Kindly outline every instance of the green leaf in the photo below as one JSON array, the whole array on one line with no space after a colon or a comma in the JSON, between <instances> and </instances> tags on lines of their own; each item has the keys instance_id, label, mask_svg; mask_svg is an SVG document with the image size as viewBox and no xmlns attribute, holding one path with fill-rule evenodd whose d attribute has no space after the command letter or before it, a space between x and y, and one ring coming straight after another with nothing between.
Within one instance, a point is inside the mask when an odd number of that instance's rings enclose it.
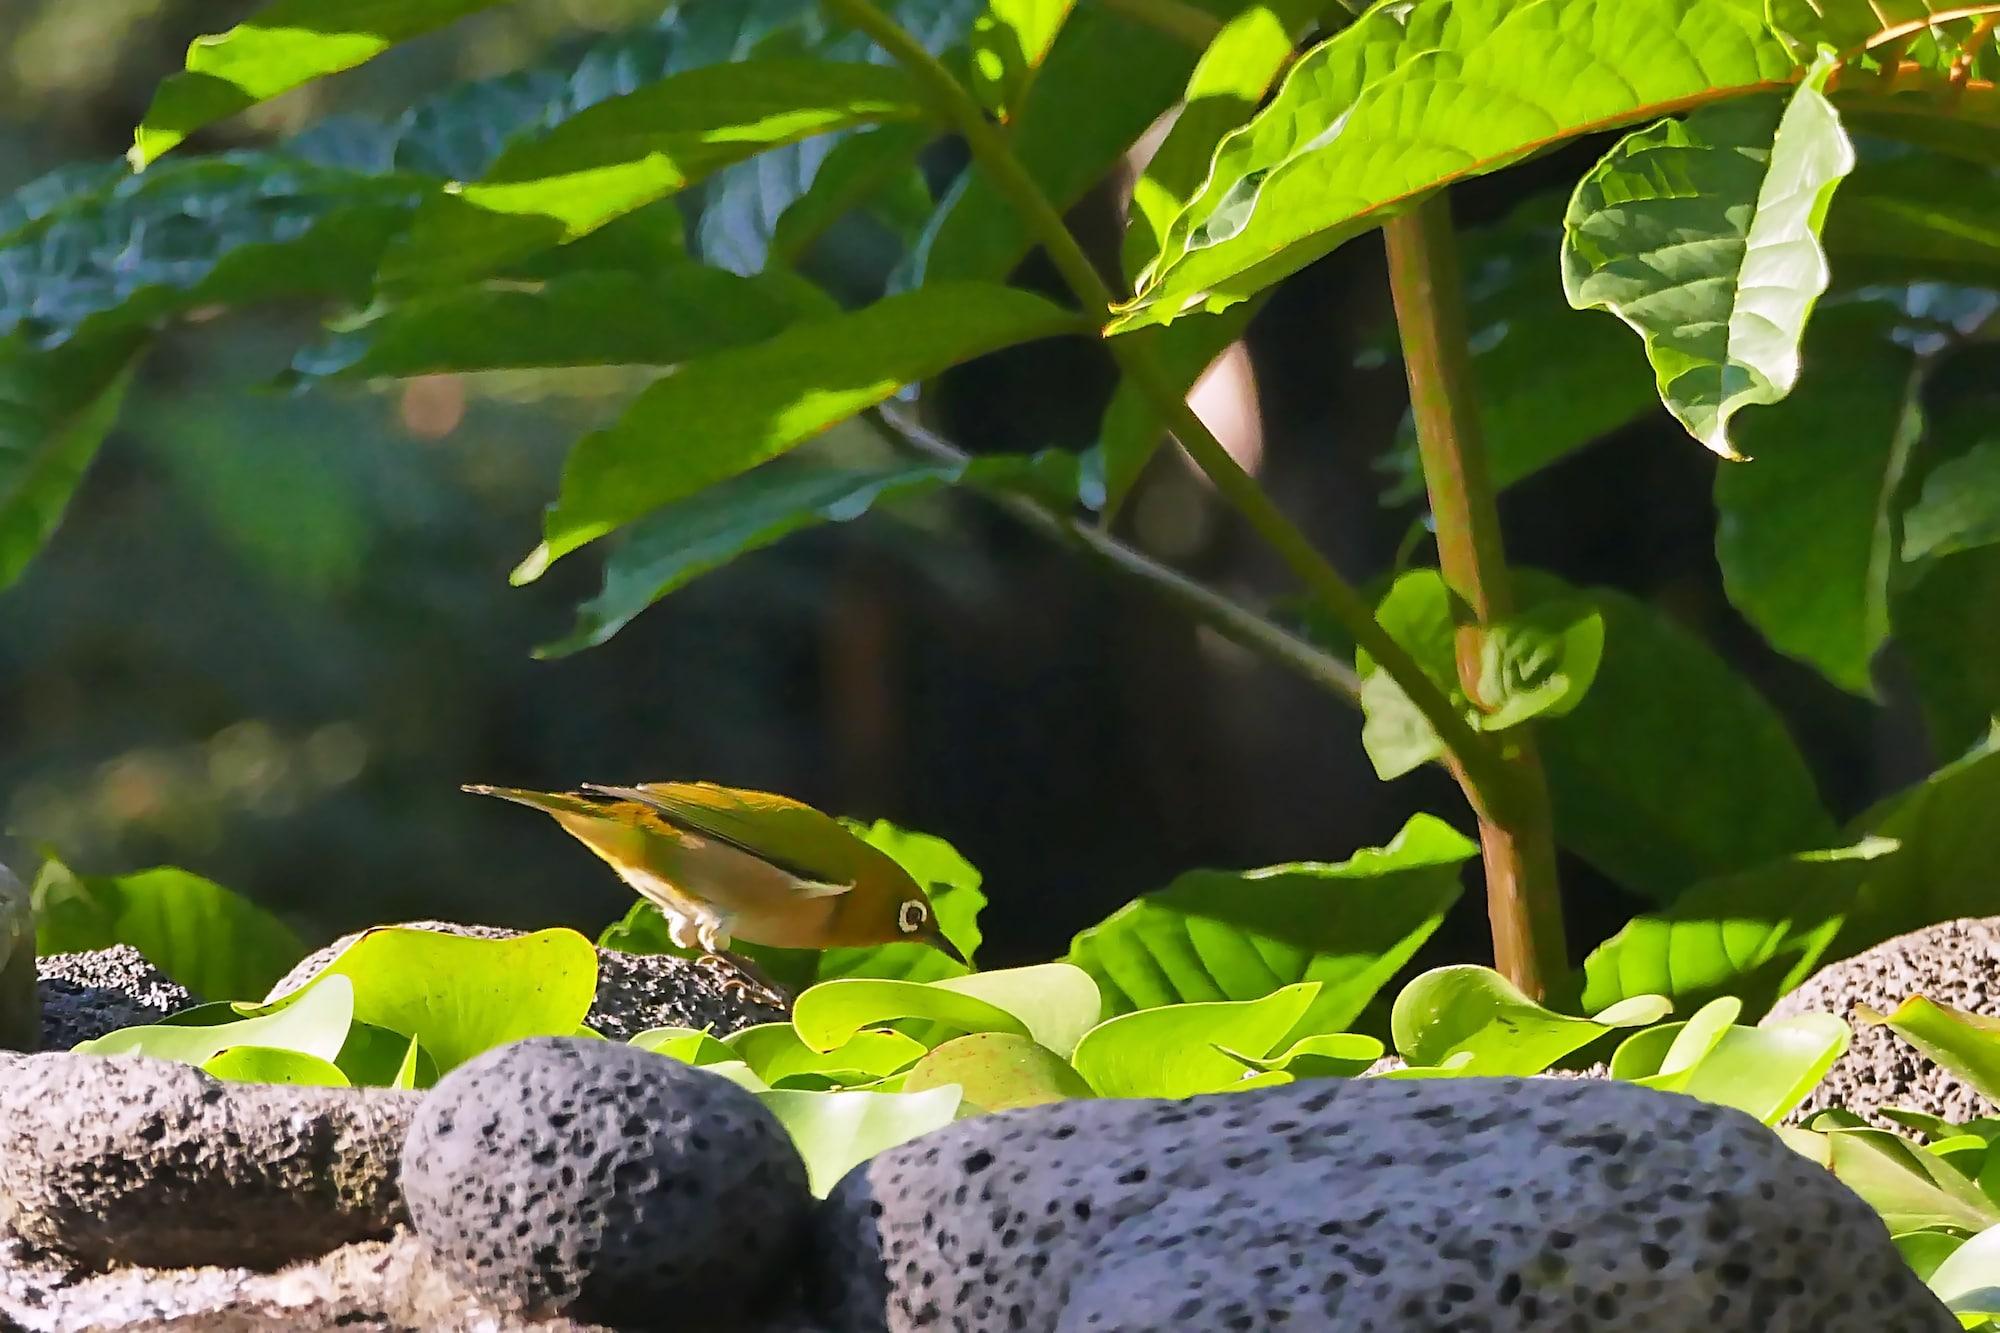
<instances>
[{"instance_id":1,"label":"green leaf","mask_svg":"<svg viewBox=\"0 0 2000 1333\"><path fill-rule=\"evenodd\" d=\"M955 1084L965 1097L960 1114L1000 1111L1058 1101L1095 1096L1089 1085L1064 1058L1026 1037L1004 1033L979 1033L949 1040L919 1059L902 1082L903 1091L912 1093Z\"/></svg>"},{"instance_id":2,"label":"green leaf","mask_svg":"<svg viewBox=\"0 0 2000 1333\"><path fill-rule=\"evenodd\" d=\"M1107 1097L1185 1097L1230 1090L1252 1078L1235 1052L1255 1058L1265 1057L1300 1024L1316 998L1316 982L1286 986L1255 1000L1178 1004L1121 1014L1095 1027L1078 1043L1072 1063L1096 1094Z\"/></svg>"},{"instance_id":3,"label":"green leaf","mask_svg":"<svg viewBox=\"0 0 2000 1333\"><path fill-rule=\"evenodd\" d=\"M676 1027L660 1027L643 1031L630 1038L630 1045L695 1066L703 1066L736 1061L742 1058L735 1049L714 1037L707 1030Z\"/></svg>"},{"instance_id":4,"label":"green leaf","mask_svg":"<svg viewBox=\"0 0 2000 1333\"><path fill-rule=\"evenodd\" d=\"M290 996L272 1005L250 1008L247 1016L207 1025L159 1024L126 1028L76 1046L77 1052L101 1055L136 1054L201 1066L228 1049L245 1046L264 1047L305 1054L330 1063L340 1054L355 1016L355 992L346 978L337 978L322 986Z\"/></svg>"},{"instance_id":5,"label":"green leaf","mask_svg":"<svg viewBox=\"0 0 2000 1333\"><path fill-rule=\"evenodd\" d=\"M395 45L497 4L500 0L277 0L244 23L221 34L197 38L188 51L186 71L163 82L137 131L129 157L135 169L143 168L203 126L234 114L315 79L358 66Z\"/></svg>"},{"instance_id":6,"label":"green leaf","mask_svg":"<svg viewBox=\"0 0 2000 1333\"><path fill-rule=\"evenodd\" d=\"M134 368L147 343L133 335L115 335L110 338L73 342L52 352L33 353L16 342L0 343L0 591L17 581L33 557L51 539L99 447L117 419Z\"/></svg>"},{"instance_id":7,"label":"green leaf","mask_svg":"<svg viewBox=\"0 0 2000 1333\"><path fill-rule=\"evenodd\" d=\"M1827 218L1823 242L1843 278L1864 275L1878 280L1935 281L1944 276L1990 283L2000 276L2000 171L1971 168L1935 153L1871 144L1863 149L1858 167L1842 188Z\"/></svg>"},{"instance_id":8,"label":"green leaf","mask_svg":"<svg viewBox=\"0 0 2000 1333\"><path fill-rule=\"evenodd\" d=\"M1664 994L1681 1003L1705 1003L1725 992L1742 997L1759 1012L1816 969L1845 919L1845 911L1876 860L1899 850L1894 840L1866 836L1851 847L1801 853L1695 885L1665 910L1639 915L1585 958L1583 1004L1593 1009L1639 994Z\"/></svg>"},{"instance_id":9,"label":"green leaf","mask_svg":"<svg viewBox=\"0 0 2000 1333\"><path fill-rule=\"evenodd\" d=\"M1569 137L1670 114L1727 93L1768 90L1799 77L1794 58L1764 23L1762 0L1639 0L1619 5L1615 23L1585 0L1523 5L1511 0L1417 0L1376 7L1302 57L1257 116L1221 143L1206 184L1169 228L1162 256L1134 301L1121 311L1120 328L1167 321L1193 310L1223 308L1273 284L1443 185L1506 166Z\"/></svg>"},{"instance_id":10,"label":"green leaf","mask_svg":"<svg viewBox=\"0 0 2000 1333\"><path fill-rule=\"evenodd\" d=\"M1991 870L2000 854L2000 829L1996 829L1990 814L2000 807L2000 752L1985 747L1931 775L1922 783L1885 799L1855 821L1854 828L1900 842L1902 851L1877 863L1877 872L1865 877L1851 904L1846 921L1827 955L1828 961L1850 956L1888 939L1941 921L2000 914L2000 887Z\"/></svg>"},{"instance_id":11,"label":"green leaf","mask_svg":"<svg viewBox=\"0 0 2000 1333\"><path fill-rule=\"evenodd\" d=\"M343 977L353 984L355 1018L418 1040L443 1073L487 1050L530 1036L571 1036L583 1022L596 991L597 958L589 941L572 931L556 928L514 938L474 938L408 928L382 928L365 932L320 971L298 994L302 995Z\"/></svg>"},{"instance_id":12,"label":"green leaf","mask_svg":"<svg viewBox=\"0 0 2000 1333\"><path fill-rule=\"evenodd\" d=\"M1688 1021L1646 1028L1618 1044L1608 1064L1611 1078L1635 1082L1661 1090L1680 1091L1698 1066L1721 1042L1742 1012L1742 1002L1734 996L1722 996L1702 1006Z\"/></svg>"},{"instance_id":13,"label":"green leaf","mask_svg":"<svg viewBox=\"0 0 2000 1333\"><path fill-rule=\"evenodd\" d=\"M1022 102L1077 0L991 0L986 11L972 27L970 88L983 105L1003 122L1010 118L1011 109Z\"/></svg>"},{"instance_id":14,"label":"green leaf","mask_svg":"<svg viewBox=\"0 0 2000 1333\"><path fill-rule=\"evenodd\" d=\"M372 1024L356 1021L350 1027L335 1064L352 1086L388 1087L406 1089L427 1089L435 1085L439 1076L435 1061L415 1039Z\"/></svg>"},{"instance_id":15,"label":"green leaf","mask_svg":"<svg viewBox=\"0 0 2000 1333\"><path fill-rule=\"evenodd\" d=\"M1460 895L1459 865L1477 853L1476 846L1439 819L1419 813L1384 848L1363 848L1342 864L1296 863L1247 872L1194 871L1181 876L1164 890L1143 896L1074 938L1067 958L1095 978L1111 1014L1197 1001L1248 1001L1301 981L1318 986L1306 1023L1309 1032L1335 1032L1347 1026L1412 957ZM1261 1059L1268 1050L1246 1052Z\"/></svg>"},{"instance_id":16,"label":"green leaf","mask_svg":"<svg viewBox=\"0 0 2000 1333\"><path fill-rule=\"evenodd\" d=\"M755 1025L732 1035L723 1045L728 1057L742 1059L758 1077L775 1086L798 1075L826 1075L841 1083L875 1080L903 1071L926 1053L925 1045L897 1031L860 1031L830 1050L820 1051L808 1046L791 1023Z\"/></svg>"},{"instance_id":17,"label":"green leaf","mask_svg":"<svg viewBox=\"0 0 2000 1333\"><path fill-rule=\"evenodd\" d=\"M1762 414L1744 428L1753 461L1719 471L1715 491L1718 520L1716 551L1729 599L1778 650L1809 663L1838 686L1871 696L1870 661L1889 635L1889 587L1895 564L1894 517L1901 478L1921 428L1916 357L1885 337L1873 311L1828 311L1808 345L1809 369L1805 392Z\"/></svg>"},{"instance_id":18,"label":"green leaf","mask_svg":"<svg viewBox=\"0 0 2000 1333\"><path fill-rule=\"evenodd\" d=\"M1854 153L1831 104L1820 90L1831 67L1823 65L1785 102L1761 97L1714 106L1630 135L1611 150L1579 185L1567 215L1562 267L1565 292L1575 307L1608 309L1640 334L1656 372L1661 400L1698 441L1723 457L1737 457L1729 436L1730 417L1746 406L1777 402L1790 393L1800 370L1799 346L1814 304L1829 284L1829 269L1817 237L1836 187L1854 166Z\"/></svg>"},{"instance_id":19,"label":"green leaf","mask_svg":"<svg viewBox=\"0 0 2000 1333\"><path fill-rule=\"evenodd\" d=\"M1537 737L1550 780L1561 843L1617 882L1656 901L1667 902L1698 880L1741 870L1793 852L1833 845L1840 835L1818 799L1812 776L1775 709L1703 643L1649 606L1617 590L1593 587L1583 594L1605 620L1604 655L1589 693L1570 715L1542 722ZM1551 576L1518 570L1517 595L1530 604L1579 594Z\"/></svg>"},{"instance_id":20,"label":"green leaf","mask_svg":"<svg viewBox=\"0 0 2000 1333\"><path fill-rule=\"evenodd\" d=\"M440 280L485 273L529 253L574 241L625 213L671 194L734 162L797 140L854 126L920 118L923 112L907 76L897 67L794 59L757 59L688 70L589 107L540 137L509 147L480 179L425 202L407 235L384 260L382 278L388 284L434 284Z\"/></svg>"},{"instance_id":21,"label":"green leaf","mask_svg":"<svg viewBox=\"0 0 2000 1333\"><path fill-rule=\"evenodd\" d=\"M1080 4L1060 31L1025 101L1015 109L1009 142L1030 177L1057 209L1068 210L1109 173L1130 147L1179 97L1198 56L1175 39L1114 13L1100 3ZM1020 217L982 171L970 170L942 205L925 261L924 282L1005 277L1032 250L1032 238ZM1217 15L1231 15L1245 7L1244 0L1191 0L1201 8Z\"/></svg>"},{"instance_id":22,"label":"green leaf","mask_svg":"<svg viewBox=\"0 0 2000 1333\"><path fill-rule=\"evenodd\" d=\"M1962 753L1985 735L2000 712L2000 546L1990 546L1927 562L1913 585L1896 589L1891 610L1896 648L1911 670L1935 753Z\"/></svg>"},{"instance_id":23,"label":"green leaf","mask_svg":"<svg viewBox=\"0 0 2000 1333\"><path fill-rule=\"evenodd\" d=\"M1076 317L1027 292L989 284L966 283L935 286L886 298L858 312L804 323L754 347L730 349L691 363L645 391L617 424L577 443L565 465L562 495L545 520L545 541L515 573L515 582L533 581L554 560L625 523L776 457L822 430L886 399L902 387L999 348L1073 330Z\"/></svg>"},{"instance_id":24,"label":"green leaf","mask_svg":"<svg viewBox=\"0 0 2000 1333\"><path fill-rule=\"evenodd\" d=\"M797 997L792 1020L800 1036L814 1049L828 1051L842 1046L865 1027L909 1019L928 1020L962 1032L1006 1032L1031 1038L1064 1056L1074 1048L1079 1037L1098 1022L1103 1010L1096 985L1086 973L1066 963L1054 963L920 983L874 979L839 979L818 984Z\"/></svg>"},{"instance_id":25,"label":"green leaf","mask_svg":"<svg viewBox=\"0 0 2000 1333\"><path fill-rule=\"evenodd\" d=\"M822 236L852 212L862 211L912 243L932 210L931 194L917 163L918 153L937 136L934 127L924 124L894 124L838 139L822 152L826 140L811 140L729 169L718 178L701 218L703 257L738 272L755 272L771 264L798 265ZM769 168L792 154L813 168L806 181L773 174Z\"/></svg>"},{"instance_id":26,"label":"green leaf","mask_svg":"<svg viewBox=\"0 0 2000 1333\"><path fill-rule=\"evenodd\" d=\"M1990 1227L1967 1240L1940 1263L1929 1275L1927 1283L1933 1293L1958 1315L2000 1315L2000 1225Z\"/></svg>"},{"instance_id":27,"label":"green leaf","mask_svg":"<svg viewBox=\"0 0 2000 1333\"><path fill-rule=\"evenodd\" d=\"M220 1079L238 1082L333 1087L353 1086L339 1067L330 1061L299 1051L249 1045L234 1046L199 1065L203 1072Z\"/></svg>"},{"instance_id":28,"label":"green leaf","mask_svg":"<svg viewBox=\"0 0 2000 1333\"><path fill-rule=\"evenodd\" d=\"M243 897L187 871L163 867L113 877L79 876L53 859L45 865L32 891L37 923L37 952L43 955L104 949L120 944L131 945L168 976L200 995L224 997L262 996L302 957L306 949L287 926Z\"/></svg>"},{"instance_id":29,"label":"green leaf","mask_svg":"<svg viewBox=\"0 0 2000 1333\"><path fill-rule=\"evenodd\" d=\"M1809 1014L1759 1027L1739 1027L1722 1020L1697 1055L1684 1061L1687 1067L1636 1081L1742 1111L1775 1126L1800 1104L1848 1047L1851 1035L1845 1022L1832 1014Z\"/></svg>"},{"instance_id":30,"label":"green leaf","mask_svg":"<svg viewBox=\"0 0 2000 1333\"><path fill-rule=\"evenodd\" d=\"M1671 1003L1661 997L1635 997L1599 1014L1595 1021L1556 1013L1533 1002L1497 972L1479 966L1459 965L1427 971L1407 985L1397 997L1390 1019L1395 1048L1411 1065L1438 1066L1458 1056L1472 1055L1457 1072L1467 1076L1534 1075L1619 1027L1650 1025L1670 1011Z\"/></svg>"},{"instance_id":31,"label":"green leaf","mask_svg":"<svg viewBox=\"0 0 2000 1333\"><path fill-rule=\"evenodd\" d=\"M1905 999L1892 1014L1884 1015L1865 1005L1856 1005L1857 1018L1866 1025L1885 1025L1917 1048L1923 1055L1965 1081L1989 1102L2000 1106L2000 1020L1934 1002L1919 994Z\"/></svg>"},{"instance_id":32,"label":"green leaf","mask_svg":"<svg viewBox=\"0 0 2000 1333\"><path fill-rule=\"evenodd\" d=\"M1478 731L1499 731L1543 715L1560 717L1578 707L1595 677L1605 644L1603 621L1595 609L1575 597L1538 605L1492 624L1481 637L1479 706L1467 699L1456 665L1457 599L1435 570L1414 570L1399 577L1377 609L1377 618ZM1356 669L1362 673L1363 742L1379 776L1386 781L1406 774L1444 753L1442 743L1398 683L1360 653Z\"/></svg>"},{"instance_id":33,"label":"green leaf","mask_svg":"<svg viewBox=\"0 0 2000 1333\"><path fill-rule=\"evenodd\" d=\"M1165 136L1134 183L1123 253L1126 275L1137 279L1159 254L1160 241L1172 219L1204 183L1219 140L1250 117L1294 56L1296 43L1327 8L1323 0L1270 0L1245 6L1229 19L1197 62L1181 98L1182 105Z\"/></svg>"},{"instance_id":34,"label":"green leaf","mask_svg":"<svg viewBox=\"0 0 2000 1333\"><path fill-rule=\"evenodd\" d=\"M1228 1050L1223 1051L1250 1070L1268 1073L1283 1073L1295 1078L1354 1077L1364 1072L1383 1056L1385 1049L1380 1041L1364 1034L1341 1032L1317 1034L1303 1038L1282 1052L1267 1058L1252 1057Z\"/></svg>"},{"instance_id":35,"label":"green leaf","mask_svg":"<svg viewBox=\"0 0 2000 1333\"><path fill-rule=\"evenodd\" d=\"M1976 442L1962 454L1938 464L1925 479L1919 496L1903 516L1902 560L1911 561L1940 557L2000 542L2000 435Z\"/></svg>"},{"instance_id":36,"label":"green leaf","mask_svg":"<svg viewBox=\"0 0 2000 1333\"><path fill-rule=\"evenodd\" d=\"M471 286L423 293L380 309L342 328L323 345L302 351L293 363L293 373L306 378L362 379L525 368L676 364L729 348L755 344L778 334L805 313L788 287L683 261L650 274L591 271L557 275L539 287Z\"/></svg>"},{"instance_id":37,"label":"green leaf","mask_svg":"<svg viewBox=\"0 0 2000 1333\"><path fill-rule=\"evenodd\" d=\"M805 1162L814 1196L824 1198L847 1172L881 1152L953 1122L962 1097L958 1088L947 1086L914 1093L772 1091L758 1092L758 1099L784 1124Z\"/></svg>"},{"instance_id":38,"label":"green leaf","mask_svg":"<svg viewBox=\"0 0 2000 1333\"><path fill-rule=\"evenodd\" d=\"M1927 1151L1918 1150L1887 1131L1864 1128L1838 1128L1825 1133L1781 1127L1778 1132L1790 1146L1823 1165L1878 1212L1893 1235L1934 1227L1976 1232L2000 1223L2000 1208L1959 1171Z\"/></svg>"}]
</instances>

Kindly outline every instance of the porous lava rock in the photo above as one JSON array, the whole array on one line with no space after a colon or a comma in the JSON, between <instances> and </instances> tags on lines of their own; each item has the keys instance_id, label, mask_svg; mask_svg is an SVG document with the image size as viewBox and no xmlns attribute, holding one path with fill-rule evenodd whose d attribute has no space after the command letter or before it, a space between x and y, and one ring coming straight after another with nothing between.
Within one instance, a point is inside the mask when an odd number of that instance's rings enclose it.
<instances>
[{"instance_id":1,"label":"porous lava rock","mask_svg":"<svg viewBox=\"0 0 2000 1333\"><path fill-rule=\"evenodd\" d=\"M1990 1017L2000 1017L2000 917L1952 920L1889 940L1855 956L1828 965L1775 1003L1766 1022L1816 1010L1846 1017L1853 1029L1853 1043L1792 1117L1802 1123L1825 1108L1839 1107L1864 1115L1883 1128L1895 1127L1879 1113L1881 1107L1907 1107L1961 1122L1996 1113L1996 1108L1957 1076L1922 1055L1887 1027L1854 1021L1853 1007L1860 1003L1886 1014L1914 995Z\"/></svg>"},{"instance_id":2,"label":"porous lava rock","mask_svg":"<svg viewBox=\"0 0 2000 1333\"><path fill-rule=\"evenodd\" d=\"M41 1050L61 1052L124 1027L152 1024L200 1002L197 996L161 972L137 950L126 944L107 949L45 956L36 960L37 987L41 1006Z\"/></svg>"},{"instance_id":3,"label":"porous lava rock","mask_svg":"<svg viewBox=\"0 0 2000 1333\"><path fill-rule=\"evenodd\" d=\"M714 966L669 955L636 954L600 948L596 997L585 1022L613 1041L624 1041L644 1030L659 1027L710 1028L722 1036L749 1026L788 1020L788 1010L764 1002L738 986L728 985L728 974ZM358 933L348 935L306 957L273 988L266 1000L274 1000L297 989L360 937ZM505 928L425 920L403 923L404 927L482 938L514 938L525 932Z\"/></svg>"},{"instance_id":4,"label":"porous lava rock","mask_svg":"<svg viewBox=\"0 0 2000 1333\"><path fill-rule=\"evenodd\" d=\"M221 1082L190 1066L142 1057L48 1054L0 1057L0 1230L85 1265L273 1267L390 1231L405 1215L396 1185L396 1160L418 1094L379 1089L342 1089Z\"/></svg>"},{"instance_id":5,"label":"porous lava rock","mask_svg":"<svg viewBox=\"0 0 2000 1333\"><path fill-rule=\"evenodd\" d=\"M1084 1101L1048 1105L960 1122L879 1155L842 1181L822 1211L812 1253L818 1307L840 1332L1154 1333L1158 1330L1338 1329L1345 1333L1481 1330L1498 1333L1617 1328L1622 1333L1949 1333L1958 1323L1901 1262L1880 1219L1861 1200L1750 1117L1687 1098L1599 1080L1475 1079L1322 1081L1186 1101Z\"/></svg>"},{"instance_id":6,"label":"porous lava rock","mask_svg":"<svg viewBox=\"0 0 2000 1333\"><path fill-rule=\"evenodd\" d=\"M671 1318L723 1333L784 1302L795 1284L797 1256L812 1205L803 1164L783 1126L752 1095L723 1078L629 1046L577 1038L537 1038L488 1052L447 1075L427 1096L412 1124L404 1152L403 1189L414 1225L444 1270L504 1311L551 1312L613 1324L648 1324Z\"/></svg>"}]
</instances>

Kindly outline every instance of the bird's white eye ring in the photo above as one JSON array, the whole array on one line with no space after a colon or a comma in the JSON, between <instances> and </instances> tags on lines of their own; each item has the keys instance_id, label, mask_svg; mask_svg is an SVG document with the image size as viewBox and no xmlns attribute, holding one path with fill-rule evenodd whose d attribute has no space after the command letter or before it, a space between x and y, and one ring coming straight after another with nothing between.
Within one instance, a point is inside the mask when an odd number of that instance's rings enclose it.
<instances>
[{"instance_id":1,"label":"bird's white eye ring","mask_svg":"<svg viewBox=\"0 0 2000 1333\"><path fill-rule=\"evenodd\" d=\"M921 901L911 900L901 904L898 911L898 927L905 934L915 933L924 925L928 915L927 905Z\"/></svg>"}]
</instances>

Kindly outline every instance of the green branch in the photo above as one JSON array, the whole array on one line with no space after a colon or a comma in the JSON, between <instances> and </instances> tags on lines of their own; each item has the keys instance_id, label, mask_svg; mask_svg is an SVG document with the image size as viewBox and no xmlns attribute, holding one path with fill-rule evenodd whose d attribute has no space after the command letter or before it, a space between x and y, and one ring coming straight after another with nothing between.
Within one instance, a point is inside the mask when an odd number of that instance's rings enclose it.
<instances>
[{"instance_id":1,"label":"green branch","mask_svg":"<svg viewBox=\"0 0 2000 1333\"><path fill-rule=\"evenodd\" d=\"M1358 592L1310 543L1199 419L1155 352L1152 338L1142 335L1109 339L1106 345L1123 372L1142 393L1223 498L1242 515L1371 658L1395 680L1441 738L1476 805L1500 804L1512 777L1496 748L1472 728L1412 658L1382 627ZM1090 318L1108 325L1114 297L1057 211L1019 161L1005 138L941 62L868 0L825 0L826 5L873 39L911 72L928 101L964 138L976 163L1019 213Z\"/></svg>"}]
</instances>

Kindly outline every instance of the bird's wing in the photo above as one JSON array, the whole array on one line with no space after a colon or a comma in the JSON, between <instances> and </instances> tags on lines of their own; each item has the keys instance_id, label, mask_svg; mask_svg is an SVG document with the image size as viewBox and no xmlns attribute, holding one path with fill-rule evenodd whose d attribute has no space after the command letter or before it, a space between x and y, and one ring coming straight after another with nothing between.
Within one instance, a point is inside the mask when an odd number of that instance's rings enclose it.
<instances>
[{"instance_id":1,"label":"bird's wing","mask_svg":"<svg viewBox=\"0 0 2000 1333\"><path fill-rule=\"evenodd\" d=\"M852 858L838 857L856 840L837 821L802 803L767 793L740 791L704 783L675 784L653 783L624 787L585 783L587 791L643 804L677 825L761 859L792 876L802 897L828 897L846 893L856 885Z\"/></svg>"},{"instance_id":2,"label":"bird's wing","mask_svg":"<svg viewBox=\"0 0 2000 1333\"><path fill-rule=\"evenodd\" d=\"M551 814L565 813L603 818L607 813L602 803L582 793L543 792L534 790L476 784L466 784L460 789L469 793L486 795L536 808Z\"/></svg>"}]
</instances>

